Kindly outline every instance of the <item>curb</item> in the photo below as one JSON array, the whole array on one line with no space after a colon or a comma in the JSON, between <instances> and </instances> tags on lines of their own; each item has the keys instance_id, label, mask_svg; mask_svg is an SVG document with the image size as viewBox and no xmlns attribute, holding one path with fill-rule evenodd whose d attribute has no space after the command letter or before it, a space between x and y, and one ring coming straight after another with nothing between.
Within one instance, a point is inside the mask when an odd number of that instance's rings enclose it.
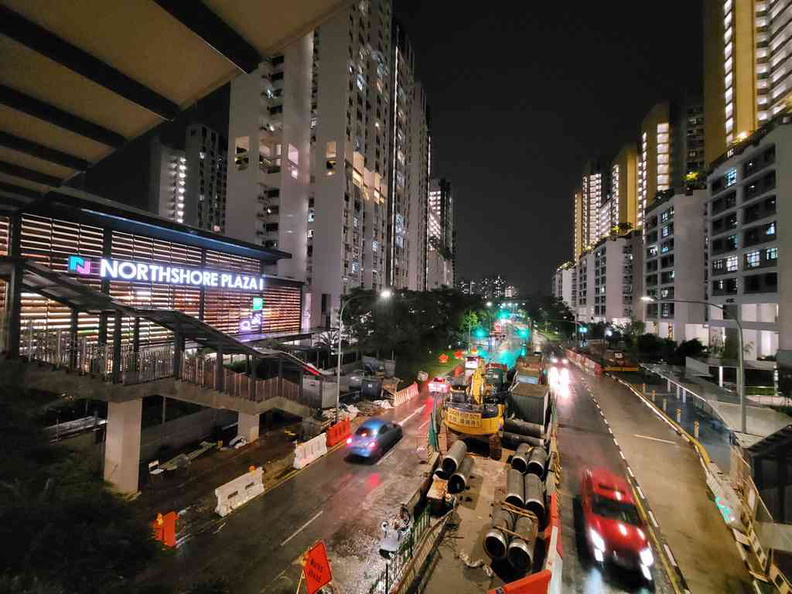
<instances>
[{"instance_id":1,"label":"curb","mask_svg":"<svg viewBox=\"0 0 792 594\"><path fill-rule=\"evenodd\" d=\"M659 523L646 498L625 456L595 395L584 378L583 382L602 419L627 471L627 477L639 510L661 560L661 561L675 591L680 594L691 594L690 590L679 566L660 528Z\"/></svg>"},{"instance_id":2,"label":"curb","mask_svg":"<svg viewBox=\"0 0 792 594\"><path fill-rule=\"evenodd\" d=\"M607 373L608 377L616 381L626 387L635 395L641 399L644 404L662 420L668 424L674 431L688 442L693 447L697 454L705 474L705 477L709 475L709 465L711 462L709 455L703 445L686 431L684 428L669 417L653 402L631 384L631 383ZM724 522L732 535L739 554L743 561L752 579L752 586L756 592L761 592L760 580L756 578L742 544L737 538L735 534L736 530L731 526ZM708 490L714 497L716 495L710 486L708 481L706 481Z\"/></svg>"}]
</instances>

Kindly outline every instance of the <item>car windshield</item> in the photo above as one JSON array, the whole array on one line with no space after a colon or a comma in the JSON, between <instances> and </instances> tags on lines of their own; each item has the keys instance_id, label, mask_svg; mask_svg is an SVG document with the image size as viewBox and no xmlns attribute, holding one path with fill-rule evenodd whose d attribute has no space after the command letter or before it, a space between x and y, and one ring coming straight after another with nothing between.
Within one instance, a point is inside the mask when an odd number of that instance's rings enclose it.
<instances>
[{"instance_id":1,"label":"car windshield","mask_svg":"<svg viewBox=\"0 0 792 594\"><path fill-rule=\"evenodd\" d=\"M637 526L640 525L640 520L635 506L631 504L600 497L595 497L593 501L592 507L595 514L609 519L617 520Z\"/></svg>"}]
</instances>

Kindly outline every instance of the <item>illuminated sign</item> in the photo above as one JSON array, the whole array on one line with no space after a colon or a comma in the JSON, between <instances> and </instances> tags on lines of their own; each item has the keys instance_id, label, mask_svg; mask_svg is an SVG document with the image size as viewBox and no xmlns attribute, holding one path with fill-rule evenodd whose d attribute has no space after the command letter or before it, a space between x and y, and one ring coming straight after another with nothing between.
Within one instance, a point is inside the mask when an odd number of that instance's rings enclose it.
<instances>
[{"instance_id":1,"label":"illuminated sign","mask_svg":"<svg viewBox=\"0 0 792 594\"><path fill-rule=\"evenodd\" d=\"M239 324L239 328L240 332L248 332L261 329L263 316L262 313L255 313L249 318L240 320Z\"/></svg>"},{"instance_id":2,"label":"illuminated sign","mask_svg":"<svg viewBox=\"0 0 792 594\"><path fill-rule=\"evenodd\" d=\"M103 258L96 263L79 256L69 256L68 261L68 271L83 276L98 275L99 277L114 280L217 288L236 289L250 291L264 291L265 281L263 277L201 269L164 265L147 262L141 262Z\"/></svg>"}]
</instances>

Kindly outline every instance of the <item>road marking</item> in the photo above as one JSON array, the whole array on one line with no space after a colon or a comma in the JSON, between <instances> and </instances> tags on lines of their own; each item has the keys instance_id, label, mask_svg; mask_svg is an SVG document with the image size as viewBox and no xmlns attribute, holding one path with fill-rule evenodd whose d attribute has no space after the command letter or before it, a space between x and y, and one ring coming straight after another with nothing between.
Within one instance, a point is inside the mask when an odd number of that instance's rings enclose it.
<instances>
[{"instance_id":1,"label":"road marking","mask_svg":"<svg viewBox=\"0 0 792 594\"><path fill-rule=\"evenodd\" d=\"M310 524L321 515L323 514L323 510L321 510L314 515L314 516L298 529L290 536L282 542L280 546L282 547L285 545L296 536Z\"/></svg>"},{"instance_id":2,"label":"road marking","mask_svg":"<svg viewBox=\"0 0 792 594\"><path fill-rule=\"evenodd\" d=\"M633 435L636 437L650 440L669 444L674 445L676 445L675 442L669 440L648 436L637 434Z\"/></svg>"},{"instance_id":3,"label":"road marking","mask_svg":"<svg viewBox=\"0 0 792 594\"><path fill-rule=\"evenodd\" d=\"M425 408L421 406L401 421L399 423L400 425L404 425L407 421L420 412Z\"/></svg>"},{"instance_id":4,"label":"road marking","mask_svg":"<svg viewBox=\"0 0 792 594\"><path fill-rule=\"evenodd\" d=\"M621 449L619 449L619 455L620 455L622 459L626 461L626 459Z\"/></svg>"},{"instance_id":5,"label":"road marking","mask_svg":"<svg viewBox=\"0 0 792 594\"><path fill-rule=\"evenodd\" d=\"M375 465L379 465L382 462L388 457L395 451L395 448L393 448L386 454L377 461Z\"/></svg>"},{"instance_id":6,"label":"road marking","mask_svg":"<svg viewBox=\"0 0 792 594\"><path fill-rule=\"evenodd\" d=\"M630 476L630 477L634 479L635 477L635 476L631 468L631 467L628 466L627 469L628 473Z\"/></svg>"},{"instance_id":7,"label":"road marking","mask_svg":"<svg viewBox=\"0 0 792 594\"><path fill-rule=\"evenodd\" d=\"M424 423L419 426L419 430L426 426L429 422L430 419L426 419L428 420L424 422Z\"/></svg>"},{"instance_id":8,"label":"road marking","mask_svg":"<svg viewBox=\"0 0 792 594\"><path fill-rule=\"evenodd\" d=\"M672 553L670 548L669 548L668 544L663 544L664 548L668 556L672 563L675 567L678 567L678 565L675 558Z\"/></svg>"},{"instance_id":9,"label":"road marking","mask_svg":"<svg viewBox=\"0 0 792 594\"><path fill-rule=\"evenodd\" d=\"M651 520L654 527L658 527L659 525L653 512L654 511L649 510L648 512L648 516L649 514Z\"/></svg>"}]
</instances>

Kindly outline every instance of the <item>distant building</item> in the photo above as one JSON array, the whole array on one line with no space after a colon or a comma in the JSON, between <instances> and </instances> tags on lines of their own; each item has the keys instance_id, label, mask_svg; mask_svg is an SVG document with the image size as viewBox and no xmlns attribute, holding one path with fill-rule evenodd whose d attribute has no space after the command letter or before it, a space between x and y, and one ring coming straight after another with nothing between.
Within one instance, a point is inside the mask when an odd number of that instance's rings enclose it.
<instances>
[{"instance_id":1,"label":"distant building","mask_svg":"<svg viewBox=\"0 0 792 594\"><path fill-rule=\"evenodd\" d=\"M446 178L432 179L430 183L427 216L426 267L426 288L431 290L442 286L454 287L454 249L453 197L450 183Z\"/></svg>"},{"instance_id":2,"label":"distant building","mask_svg":"<svg viewBox=\"0 0 792 594\"><path fill-rule=\"evenodd\" d=\"M186 129L185 151L187 171L185 223L218 233L225 233L227 184L227 138L203 124L192 124Z\"/></svg>"},{"instance_id":3,"label":"distant building","mask_svg":"<svg viewBox=\"0 0 792 594\"><path fill-rule=\"evenodd\" d=\"M505 289L505 298L514 298L518 296L519 292L518 288L514 285L507 285Z\"/></svg>"},{"instance_id":4,"label":"distant building","mask_svg":"<svg viewBox=\"0 0 792 594\"><path fill-rule=\"evenodd\" d=\"M577 291L576 282L576 269L574 263L570 261L563 264L554 272L552 283L552 292L555 297L562 300L568 307L574 311L576 307L576 296Z\"/></svg>"},{"instance_id":5,"label":"distant building","mask_svg":"<svg viewBox=\"0 0 792 594\"><path fill-rule=\"evenodd\" d=\"M476 282L468 279L461 279L456 282L456 288L461 292L465 294L470 295L476 294Z\"/></svg>"},{"instance_id":6,"label":"distant building","mask_svg":"<svg viewBox=\"0 0 792 594\"><path fill-rule=\"evenodd\" d=\"M186 195L187 177L188 172L185 151L165 145L159 136L155 135L150 139L149 210L156 213L161 217L181 223L185 222Z\"/></svg>"},{"instance_id":7,"label":"distant building","mask_svg":"<svg viewBox=\"0 0 792 594\"><path fill-rule=\"evenodd\" d=\"M494 275L496 276L485 277L478 281L478 285L476 293L481 295L487 299L501 299L505 297L506 287L506 282L504 278L499 275Z\"/></svg>"}]
</instances>

